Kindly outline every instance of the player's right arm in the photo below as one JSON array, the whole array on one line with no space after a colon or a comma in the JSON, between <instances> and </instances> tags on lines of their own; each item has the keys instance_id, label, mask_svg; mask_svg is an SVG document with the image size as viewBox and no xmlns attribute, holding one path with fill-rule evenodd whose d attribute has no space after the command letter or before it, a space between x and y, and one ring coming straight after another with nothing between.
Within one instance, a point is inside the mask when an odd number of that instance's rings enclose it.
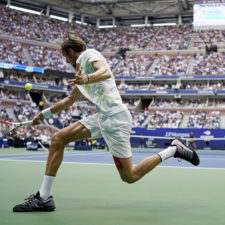
<instances>
[{"instance_id":1,"label":"player's right arm","mask_svg":"<svg viewBox=\"0 0 225 225\"><path fill-rule=\"evenodd\" d=\"M35 125L39 124L39 121L44 119L45 117L44 113L43 112L47 110L50 110L50 113L53 114L60 112L68 108L82 95L78 88L75 86L67 97L56 103L47 109L38 113L38 114L34 116L33 121L33 125Z\"/></svg>"}]
</instances>

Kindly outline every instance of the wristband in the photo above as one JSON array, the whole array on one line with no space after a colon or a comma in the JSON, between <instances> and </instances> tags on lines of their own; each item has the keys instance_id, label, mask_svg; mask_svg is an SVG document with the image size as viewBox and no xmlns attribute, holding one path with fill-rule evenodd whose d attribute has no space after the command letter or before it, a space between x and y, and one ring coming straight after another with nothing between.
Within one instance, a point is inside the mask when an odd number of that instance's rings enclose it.
<instances>
[{"instance_id":1,"label":"wristband","mask_svg":"<svg viewBox=\"0 0 225 225\"><path fill-rule=\"evenodd\" d=\"M48 118L52 116L52 114L50 108L45 108L47 109L42 110L42 115L45 117L43 118Z\"/></svg>"}]
</instances>

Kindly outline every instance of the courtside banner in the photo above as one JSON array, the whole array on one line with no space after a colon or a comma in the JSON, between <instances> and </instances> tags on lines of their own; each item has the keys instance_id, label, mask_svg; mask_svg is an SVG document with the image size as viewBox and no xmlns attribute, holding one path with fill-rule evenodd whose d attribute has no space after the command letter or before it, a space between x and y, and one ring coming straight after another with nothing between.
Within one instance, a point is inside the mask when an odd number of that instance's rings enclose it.
<instances>
[{"instance_id":1,"label":"courtside banner","mask_svg":"<svg viewBox=\"0 0 225 225\"><path fill-rule=\"evenodd\" d=\"M172 95L176 94L191 95L199 94L200 95L214 95L218 93L223 94L225 93L225 90L120 90L120 94L131 94L129 95L135 94L150 95L154 94L155 95Z\"/></svg>"},{"instance_id":2,"label":"courtside banner","mask_svg":"<svg viewBox=\"0 0 225 225\"><path fill-rule=\"evenodd\" d=\"M160 148L164 148L175 138L183 138L185 139L190 137L190 133L192 132L194 134L195 138L200 138L203 140L197 140L195 141L198 149L218 149L225 150L225 141L223 140L214 140L214 138L225 138L225 129L207 129L187 128L132 128L131 135L131 143L132 147L139 147L143 145L147 147L149 146L146 146L150 143L154 144L154 147ZM144 138L143 138L135 137L133 136L140 136L144 135L142 136L149 136ZM165 137L168 139L161 139L156 137Z\"/></svg>"},{"instance_id":3,"label":"courtside banner","mask_svg":"<svg viewBox=\"0 0 225 225\"><path fill-rule=\"evenodd\" d=\"M36 67L29 66L25 65L16 64L10 63L0 62L0 68L8 69L12 69L23 70L27 72L38 72L44 74L44 68Z\"/></svg>"},{"instance_id":4,"label":"courtside banner","mask_svg":"<svg viewBox=\"0 0 225 225\"><path fill-rule=\"evenodd\" d=\"M218 75L206 75L202 74L204 75L189 75L171 76L166 75L162 76L128 76L115 76L115 79L118 80L148 80L146 81L153 80L175 80L179 79L184 80L197 80L195 79L201 80L214 79L218 79L225 80L225 75L220 74Z\"/></svg>"},{"instance_id":5,"label":"courtside banner","mask_svg":"<svg viewBox=\"0 0 225 225\"><path fill-rule=\"evenodd\" d=\"M225 138L225 129L208 129L188 128L132 128L131 136L132 135L138 135L157 136L165 137L178 138L189 138L191 132L193 132L196 138L209 137L209 136L212 138Z\"/></svg>"},{"instance_id":6,"label":"courtside banner","mask_svg":"<svg viewBox=\"0 0 225 225\"><path fill-rule=\"evenodd\" d=\"M221 3L225 3L225 0L195 0L194 3L195 4L212 4L217 3L215 4Z\"/></svg>"},{"instance_id":7,"label":"courtside banner","mask_svg":"<svg viewBox=\"0 0 225 225\"><path fill-rule=\"evenodd\" d=\"M29 151L37 151L38 149L38 144L36 142L28 141L26 144L26 150Z\"/></svg>"},{"instance_id":8,"label":"courtside banner","mask_svg":"<svg viewBox=\"0 0 225 225\"><path fill-rule=\"evenodd\" d=\"M43 89L54 90L61 91L65 92L71 89L71 88L56 86L49 85L45 84L39 84L30 82L32 85L32 89ZM7 86L15 86L19 87L24 88L24 87L26 83L27 82L22 82L7 80L0 80L0 83L5 84Z\"/></svg>"},{"instance_id":9,"label":"courtside banner","mask_svg":"<svg viewBox=\"0 0 225 225\"><path fill-rule=\"evenodd\" d=\"M119 90L120 94L123 95L125 94L130 95L134 95L138 94L143 95L163 95L167 94L172 95L176 94L191 95L199 94L200 95L213 95L218 94L223 95L225 94L225 90L186 90L183 89L179 90ZM32 89L41 89L55 90L65 92L73 90L70 87L56 86L44 84L32 83ZM5 85L8 86L14 86L18 87L23 88L26 83L27 82L22 82L7 80L0 80L0 83Z\"/></svg>"}]
</instances>

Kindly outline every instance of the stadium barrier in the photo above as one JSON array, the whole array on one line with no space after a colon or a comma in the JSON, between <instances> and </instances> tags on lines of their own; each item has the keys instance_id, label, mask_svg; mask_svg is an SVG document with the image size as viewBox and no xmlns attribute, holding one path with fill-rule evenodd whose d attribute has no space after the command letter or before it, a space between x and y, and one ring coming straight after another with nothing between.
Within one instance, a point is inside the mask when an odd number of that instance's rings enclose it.
<instances>
[{"instance_id":1,"label":"stadium barrier","mask_svg":"<svg viewBox=\"0 0 225 225\"><path fill-rule=\"evenodd\" d=\"M160 148L164 148L169 145L170 141L176 138L181 139L188 144L194 141L198 149L206 149L225 150L225 129L208 129L186 128L150 128L133 128L131 134L131 143L132 147L138 147L142 146ZM190 133L193 133L195 138L190 138Z\"/></svg>"}]
</instances>

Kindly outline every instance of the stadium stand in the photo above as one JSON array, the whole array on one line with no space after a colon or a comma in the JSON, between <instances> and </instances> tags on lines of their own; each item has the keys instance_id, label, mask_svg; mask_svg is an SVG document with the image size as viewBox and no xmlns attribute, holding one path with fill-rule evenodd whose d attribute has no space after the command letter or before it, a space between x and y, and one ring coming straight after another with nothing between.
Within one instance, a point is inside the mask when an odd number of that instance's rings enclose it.
<instances>
[{"instance_id":1,"label":"stadium stand","mask_svg":"<svg viewBox=\"0 0 225 225\"><path fill-rule=\"evenodd\" d=\"M39 16L16 11L5 7L1 7L0 32L0 49L2 53L0 57L0 62L12 63L31 66L42 67L46 70L45 74L13 71L3 70L1 94L1 100L6 107L12 107L7 101L11 101L15 108L14 113L17 120L22 120L26 116L31 118L40 107L45 107L58 101L67 95L69 89L65 88L66 78L73 77L74 70L66 63L59 50L61 41L71 32L77 34L87 42L88 47L100 50L105 56L116 78L117 85L125 102L128 106L132 114L134 127L180 127L185 116L189 118L187 127L216 128L221 127L219 118L224 113L209 111L215 107L220 109L224 108L224 100L215 95L216 91L223 91L225 87L224 82L225 78L221 76L225 74L224 62L225 58L225 52L223 48L216 52L208 53L202 50L206 44L212 44L225 45L224 31L194 31L190 24L164 27L148 27L136 28L122 27L106 29L99 29L92 26L87 26L55 20L43 15ZM54 117L65 128L75 115L89 116L93 111L93 105L81 100L75 108L69 109ZM38 85L34 93L26 93L20 89L28 81ZM29 106L30 115L24 115L23 106L27 109L28 105L24 105L26 101L32 101L36 103L36 108ZM199 111L190 111L194 108L206 108L207 115ZM199 118L204 118L208 121L205 125L199 122ZM17 105L17 100L25 101L22 107ZM5 35L14 37L6 40ZM206 78L207 75L215 75L215 77ZM127 49L121 54L120 48ZM50 90L49 86L59 89ZM11 81L19 83L9 85ZM199 74L203 78L195 78ZM216 75L221 75L219 80ZM156 79L161 76L165 78ZM167 111L161 109L169 108ZM39 90L44 88L44 92ZM181 96L180 91L184 91ZM150 98L146 99L147 94ZM35 40L40 42L31 42Z\"/></svg>"}]
</instances>

